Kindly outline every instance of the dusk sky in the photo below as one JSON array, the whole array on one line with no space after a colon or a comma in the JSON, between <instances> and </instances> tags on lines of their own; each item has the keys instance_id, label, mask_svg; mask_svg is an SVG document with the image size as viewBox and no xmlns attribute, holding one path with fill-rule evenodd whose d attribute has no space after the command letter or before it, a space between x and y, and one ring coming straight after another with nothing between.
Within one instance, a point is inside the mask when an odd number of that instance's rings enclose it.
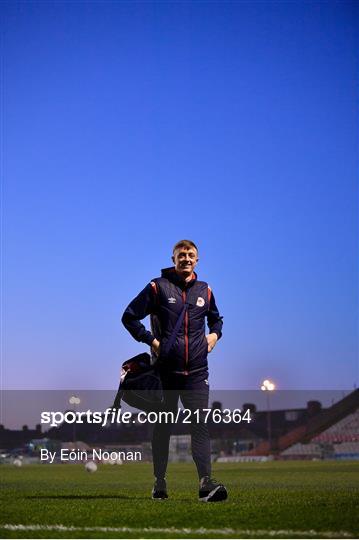
<instances>
[{"instance_id":1,"label":"dusk sky","mask_svg":"<svg viewBox=\"0 0 359 540\"><path fill-rule=\"evenodd\" d=\"M189 1L171 2L57 2L4 2L0 2L2 35L1 131L2 145L2 387L10 389L111 389L117 387L121 362L147 348L135 342L121 325L121 314L131 299L164 267L171 265L172 245L181 238L191 238L199 247L198 277L210 283L224 319L223 336L210 356L210 387L220 389L257 389L263 378L272 378L280 389L353 389L358 377L358 1L224 2Z\"/></svg>"}]
</instances>

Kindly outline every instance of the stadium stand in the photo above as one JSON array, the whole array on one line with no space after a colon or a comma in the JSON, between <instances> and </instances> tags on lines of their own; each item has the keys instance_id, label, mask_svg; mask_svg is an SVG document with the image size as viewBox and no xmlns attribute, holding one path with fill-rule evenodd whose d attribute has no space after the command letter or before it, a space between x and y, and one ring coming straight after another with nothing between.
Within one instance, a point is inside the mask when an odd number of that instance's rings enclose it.
<instances>
[{"instance_id":1,"label":"stadium stand","mask_svg":"<svg viewBox=\"0 0 359 540\"><path fill-rule=\"evenodd\" d=\"M285 459L308 459L323 458L346 459L359 459L359 407L357 410L338 421L314 437L307 444L297 443L293 445L281 452L281 456Z\"/></svg>"},{"instance_id":2,"label":"stadium stand","mask_svg":"<svg viewBox=\"0 0 359 540\"><path fill-rule=\"evenodd\" d=\"M359 441L359 408L353 413L344 418L315 437L313 439L314 442L337 442L341 443L346 442Z\"/></svg>"},{"instance_id":3,"label":"stadium stand","mask_svg":"<svg viewBox=\"0 0 359 540\"><path fill-rule=\"evenodd\" d=\"M344 442L342 443L333 445L335 455L345 455L343 454L357 455L359 458L359 442Z\"/></svg>"},{"instance_id":4,"label":"stadium stand","mask_svg":"<svg viewBox=\"0 0 359 540\"><path fill-rule=\"evenodd\" d=\"M359 441L359 390L357 389L327 409L322 411L305 423L299 426L278 438L270 448L269 441L263 441L255 448L248 453L248 455L266 455L273 453L285 457L289 455L283 452L299 443L306 446L311 442L324 444L334 442L352 442ZM332 444L322 448L321 457L342 456L346 456L341 452L337 454ZM301 447L297 447L299 453L291 455L308 455L305 448ZM323 435L328 440L316 440L316 438ZM335 435L342 438L336 439Z\"/></svg>"},{"instance_id":5,"label":"stadium stand","mask_svg":"<svg viewBox=\"0 0 359 540\"><path fill-rule=\"evenodd\" d=\"M284 458L289 457L292 459L311 459L316 458L320 459L322 456L322 450L320 444L311 443L305 444L297 443L283 451L281 454Z\"/></svg>"}]
</instances>

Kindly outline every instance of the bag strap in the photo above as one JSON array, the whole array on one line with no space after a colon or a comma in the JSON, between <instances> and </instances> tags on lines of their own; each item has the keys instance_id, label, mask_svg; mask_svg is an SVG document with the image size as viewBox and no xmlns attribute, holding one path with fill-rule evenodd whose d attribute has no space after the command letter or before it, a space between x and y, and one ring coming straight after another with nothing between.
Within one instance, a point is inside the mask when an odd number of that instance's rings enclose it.
<instances>
[{"instance_id":1,"label":"bag strap","mask_svg":"<svg viewBox=\"0 0 359 540\"><path fill-rule=\"evenodd\" d=\"M170 337L165 346L161 351L161 355L167 356L169 353L173 345L178 333L183 321L186 312L189 304L186 301L178 318L175 326L170 336ZM114 403L112 407L116 409L121 409L121 402L123 395L124 391L121 387L121 382L116 396Z\"/></svg>"},{"instance_id":2,"label":"bag strap","mask_svg":"<svg viewBox=\"0 0 359 540\"><path fill-rule=\"evenodd\" d=\"M165 358L169 353L174 343L180 328L184 319L185 314L187 310L189 304L186 301L185 303L180 314L178 318L175 326L170 336L170 337L165 345L161 351L160 349L160 356L162 356L162 354Z\"/></svg>"}]
</instances>

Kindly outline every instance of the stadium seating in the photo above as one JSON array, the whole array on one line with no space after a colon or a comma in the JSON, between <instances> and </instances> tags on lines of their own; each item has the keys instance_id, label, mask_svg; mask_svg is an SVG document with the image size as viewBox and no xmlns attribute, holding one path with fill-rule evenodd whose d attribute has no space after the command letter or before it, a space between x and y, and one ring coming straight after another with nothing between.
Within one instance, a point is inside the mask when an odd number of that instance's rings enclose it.
<instances>
[{"instance_id":1,"label":"stadium seating","mask_svg":"<svg viewBox=\"0 0 359 540\"><path fill-rule=\"evenodd\" d=\"M308 444L296 443L280 453L283 458L301 458L303 459L328 457L342 459L359 459L359 408L357 410L334 424L319 434L312 438Z\"/></svg>"},{"instance_id":2,"label":"stadium seating","mask_svg":"<svg viewBox=\"0 0 359 540\"><path fill-rule=\"evenodd\" d=\"M304 459L307 458L318 458L318 459L322 457L322 450L320 444L311 443L305 444L297 443L282 452L281 455L285 457L295 457Z\"/></svg>"},{"instance_id":3,"label":"stadium seating","mask_svg":"<svg viewBox=\"0 0 359 540\"><path fill-rule=\"evenodd\" d=\"M352 442L359 441L359 408L354 413L350 414L312 439L314 443L315 442L334 442L332 443L341 442Z\"/></svg>"}]
</instances>

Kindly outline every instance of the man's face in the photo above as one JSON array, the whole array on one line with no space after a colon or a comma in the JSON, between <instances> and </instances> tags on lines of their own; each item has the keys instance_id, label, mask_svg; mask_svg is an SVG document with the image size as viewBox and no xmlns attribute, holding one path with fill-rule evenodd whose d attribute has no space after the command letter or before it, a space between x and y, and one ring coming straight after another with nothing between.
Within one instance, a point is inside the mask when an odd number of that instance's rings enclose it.
<instances>
[{"instance_id":1,"label":"man's face","mask_svg":"<svg viewBox=\"0 0 359 540\"><path fill-rule=\"evenodd\" d=\"M194 269L198 262L198 256L196 248L190 248L183 247L176 249L172 257L175 267L176 272L184 277L188 277L192 274Z\"/></svg>"}]
</instances>

